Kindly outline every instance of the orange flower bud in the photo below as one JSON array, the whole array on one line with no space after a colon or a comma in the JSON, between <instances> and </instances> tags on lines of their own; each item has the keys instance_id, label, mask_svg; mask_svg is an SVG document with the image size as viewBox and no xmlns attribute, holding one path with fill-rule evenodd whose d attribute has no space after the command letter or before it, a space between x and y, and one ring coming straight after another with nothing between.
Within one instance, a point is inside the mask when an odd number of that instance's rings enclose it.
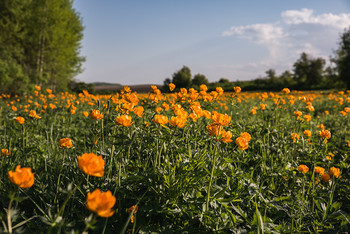
<instances>
[{"instance_id":1,"label":"orange flower bud","mask_svg":"<svg viewBox=\"0 0 350 234\"><path fill-rule=\"evenodd\" d=\"M340 169L339 168L331 167L329 170L329 174L330 176L334 176L334 177L338 178L341 173L340 174Z\"/></svg>"},{"instance_id":2,"label":"orange flower bud","mask_svg":"<svg viewBox=\"0 0 350 234\"><path fill-rule=\"evenodd\" d=\"M8 156L10 154L8 149L2 149L1 151L1 155L6 156Z\"/></svg>"},{"instance_id":3,"label":"orange flower bud","mask_svg":"<svg viewBox=\"0 0 350 234\"><path fill-rule=\"evenodd\" d=\"M85 153L81 156L78 156L78 165L79 167L85 174L98 177L102 177L104 174L104 170L105 162L102 157L103 156L97 156L96 154L92 153Z\"/></svg>"},{"instance_id":4,"label":"orange flower bud","mask_svg":"<svg viewBox=\"0 0 350 234\"><path fill-rule=\"evenodd\" d=\"M173 91L175 88L175 84L171 83L170 82L169 87L170 91Z\"/></svg>"},{"instance_id":5,"label":"orange flower bud","mask_svg":"<svg viewBox=\"0 0 350 234\"><path fill-rule=\"evenodd\" d=\"M95 120L99 119L103 119L103 117L104 117L102 113L101 114L99 110L92 110L92 112L90 114L91 119Z\"/></svg>"},{"instance_id":6,"label":"orange flower bud","mask_svg":"<svg viewBox=\"0 0 350 234\"><path fill-rule=\"evenodd\" d=\"M86 205L89 210L95 213L101 217L111 217L114 213L116 211L112 210L112 209L115 204L116 200L116 198L112 195L111 191L103 192L100 191L100 189L96 189L91 194L90 191L87 195Z\"/></svg>"},{"instance_id":7,"label":"orange flower bud","mask_svg":"<svg viewBox=\"0 0 350 234\"><path fill-rule=\"evenodd\" d=\"M15 170L15 172L9 171L8 173L8 177L11 182L12 183L22 188L27 188L31 187L34 183L34 173L31 172L31 168L27 168L27 167L22 168L20 167L22 166L18 165Z\"/></svg>"}]
</instances>

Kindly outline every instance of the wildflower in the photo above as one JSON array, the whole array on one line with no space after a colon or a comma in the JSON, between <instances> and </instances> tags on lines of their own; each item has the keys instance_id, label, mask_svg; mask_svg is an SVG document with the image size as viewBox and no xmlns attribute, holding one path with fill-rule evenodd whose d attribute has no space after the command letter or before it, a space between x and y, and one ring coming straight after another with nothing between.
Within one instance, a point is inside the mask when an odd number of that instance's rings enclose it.
<instances>
[{"instance_id":1,"label":"wildflower","mask_svg":"<svg viewBox=\"0 0 350 234\"><path fill-rule=\"evenodd\" d=\"M326 174L323 174L322 173L321 178L326 184L330 179L330 175L325 173Z\"/></svg>"},{"instance_id":2,"label":"wildflower","mask_svg":"<svg viewBox=\"0 0 350 234\"><path fill-rule=\"evenodd\" d=\"M169 87L170 91L173 91L175 88L175 84L171 83L170 82Z\"/></svg>"},{"instance_id":3,"label":"wildflower","mask_svg":"<svg viewBox=\"0 0 350 234\"><path fill-rule=\"evenodd\" d=\"M347 141L348 147L350 147L350 140Z\"/></svg>"},{"instance_id":4,"label":"wildflower","mask_svg":"<svg viewBox=\"0 0 350 234\"><path fill-rule=\"evenodd\" d=\"M252 108L249 114L250 115L254 115L258 112L255 111L257 110L253 108L253 110Z\"/></svg>"},{"instance_id":5,"label":"wildflower","mask_svg":"<svg viewBox=\"0 0 350 234\"><path fill-rule=\"evenodd\" d=\"M319 134L324 140L325 145L327 143L327 139L330 139L331 135L330 131L326 130L321 130L323 131L319 131Z\"/></svg>"},{"instance_id":6,"label":"wildflower","mask_svg":"<svg viewBox=\"0 0 350 234\"><path fill-rule=\"evenodd\" d=\"M15 119L17 123L22 124L23 124L25 123L25 119L24 118L19 116L20 117L18 117Z\"/></svg>"},{"instance_id":7,"label":"wildflower","mask_svg":"<svg viewBox=\"0 0 350 234\"><path fill-rule=\"evenodd\" d=\"M48 94L52 94L52 90L50 89L46 89L46 91Z\"/></svg>"},{"instance_id":8,"label":"wildflower","mask_svg":"<svg viewBox=\"0 0 350 234\"><path fill-rule=\"evenodd\" d=\"M165 124L167 124L169 122L168 117L167 117L163 115L155 115L153 121L153 122L164 125Z\"/></svg>"},{"instance_id":9,"label":"wildflower","mask_svg":"<svg viewBox=\"0 0 350 234\"><path fill-rule=\"evenodd\" d=\"M35 89L38 91L42 90L41 89L41 87L36 85L35 84Z\"/></svg>"},{"instance_id":10,"label":"wildflower","mask_svg":"<svg viewBox=\"0 0 350 234\"><path fill-rule=\"evenodd\" d=\"M325 157L329 160L333 160L332 159L335 155L333 153L329 152L328 154L329 155Z\"/></svg>"},{"instance_id":11,"label":"wildflower","mask_svg":"<svg viewBox=\"0 0 350 234\"><path fill-rule=\"evenodd\" d=\"M291 91L287 88L283 88L281 92L287 94L291 93L289 92Z\"/></svg>"},{"instance_id":12,"label":"wildflower","mask_svg":"<svg viewBox=\"0 0 350 234\"><path fill-rule=\"evenodd\" d=\"M117 125L128 127L132 125L133 121L132 123L132 119L131 116L127 115L123 115L116 117L116 119L115 120Z\"/></svg>"},{"instance_id":13,"label":"wildflower","mask_svg":"<svg viewBox=\"0 0 350 234\"><path fill-rule=\"evenodd\" d=\"M227 143L233 142L232 141L232 133L229 131L222 130L220 133L221 138L220 141Z\"/></svg>"},{"instance_id":14,"label":"wildflower","mask_svg":"<svg viewBox=\"0 0 350 234\"><path fill-rule=\"evenodd\" d=\"M311 116L309 115L304 115L305 122L306 120L307 122L311 120Z\"/></svg>"},{"instance_id":15,"label":"wildflower","mask_svg":"<svg viewBox=\"0 0 350 234\"><path fill-rule=\"evenodd\" d=\"M92 110L92 112L90 114L91 119L95 120L99 119L103 119L103 117L104 117L102 113L101 114L99 110Z\"/></svg>"},{"instance_id":16,"label":"wildflower","mask_svg":"<svg viewBox=\"0 0 350 234\"><path fill-rule=\"evenodd\" d=\"M319 166L316 166L315 168L315 172L316 174L320 174L322 176L324 173L325 169Z\"/></svg>"},{"instance_id":17,"label":"wildflower","mask_svg":"<svg viewBox=\"0 0 350 234\"><path fill-rule=\"evenodd\" d=\"M86 111L84 111L83 114L86 118L87 117L89 116L89 113Z\"/></svg>"},{"instance_id":18,"label":"wildflower","mask_svg":"<svg viewBox=\"0 0 350 234\"><path fill-rule=\"evenodd\" d=\"M297 169L299 169L297 170L305 174L306 173L310 170L309 169L306 165L299 165Z\"/></svg>"},{"instance_id":19,"label":"wildflower","mask_svg":"<svg viewBox=\"0 0 350 234\"><path fill-rule=\"evenodd\" d=\"M226 114L221 114L215 111L213 111L211 117L212 120L214 124L217 124L223 126L228 126L230 123L231 117L230 117Z\"/></svg>"},{"instance_id":20,"label":"wildflower","mask_svg":"<svg viewBox=\"0 0 350 234\"><path fill-rule=\"evenodd\" d=\"M317 128L324 130L325 128L326 127L322 124L321 124L317 126L319 127Z\"/></svg>"},{"instance_id":21,"label":"wildflower","mask_svg":"<svg viewBox=\"0 0 350 234\"><path fill-rule=\"evenodd\" d=\"M302 114L302 112L300 111L294 111L295 118L296 116L298 121L298 119L299 119Z\"/></svg>"},{"instance_id":22,"label":"wildflower","mask_svg":"<svg viewBox=\"0 0 350 234\"><path fill-rule=\"evenodd\" d=\"M133 113L139 117L142 117L143 116L144 108L141 106L137 106L139 107L135 107L133 110Z\"/></svg>"},{"instance_id":23,"label":"wildflower","mask_svg":"<svg viewBox=\"0 0 350 234\"><path fill-rule=\"evenodd\" d=\"M330 176L334 176L334 177L338 178L341 173L339 168L331 167L329 170L329 174Z\"/></svg>"},{"instance_id":24,"label":"wildflower","mask_svg":"<svg viewBox=\"0 0 350 234\"><path fill-rule=\"evenodd\" d=\"M171 125L175 127L183 128L186 124L186 119L184 119L179 116L173 116L172 118L171 116L170 123Z\"/></svg>"},{"instance_id":25,"label":"wildflower","mask_svg":"<svg viewBox=\"0 0 350 234\"><path fill-rule=\"evenodd\" d=\"M59 140L60 148L72 148L73 145L71 139L69 138L63 138Z\"/></svg>"},{"instance_id":26,"label":"wildflower","mask_svg":"<svg viewBox=\"0 0 350 234\"><path fill-rule=\"evenodd\" d=\"M325 110L324 112L327 116L329 113L329 111Z\"/></svg>"},{"instance_id":27,"label":"wildflower","mask_svg":"<svg viewBox=\"0 0 350 234\"><path fill-rule=\"evenodd\" d=\"M238 86L237 86L233 88L235 92L236 93L240 93L241 92L241 88Z\"/></svg>"},{"instance_id":28,"label":"wildflower","mask_svg":"<svg viewBox=\"0 0 350 234\"><path fill-rule=\"evenodd\" d=\"M267 105L268 104L265 104L261 103L260 106L261 109L264 110L266 109Z\"/></svg>"},{"instance_id":29,"label":"wildflower","mask_svg":"<svg viewBox=\"0 0 350 234\"><path fill-rule=\"evenodd\" d=\"M291 136L293 140L293 144L294 143L299 140L300 136L296 133L292 133Z\"/></svg>"},{"instance_id":30,"label":"wildflower","mask_svg":"<svg viewBox=\"0 0 350 234\"><path fill-rule=\"evenodd\" d=\"M8 156L10 154L8 149L2 149L1 151L1 155L6 156Z\"/></svg>"},{"instance_id":31,"label":"wildflower","mask_svg":"<svg viewBox=\"0 0 350 234\"><path fill-rule=\"evenodd\" d=\"M11 108L15 113L17 111L17 107L13 106Z\"/></svg>"},{"instance_id":32,"label":"wildflower","mask_svg":"<svg viewBox=\"0 0 350 234\"><path fill-rule=\"evenodd\" d=\"M247 139L241 136L239 137L235 140L236 145L237 144L239 148L239 149L244 150L246 150L248 147L249 143Z\"/></svg>"},{"instance_id":33,"label":"wildflower","mask_svg":"<svg viewBox=\"0 0 350 234\"><path fill-rule=\"evenodd\" d=\"M241 137L245 138L248 142L251 140L251 135L249 133L245 132L244 132L240 134L240 138Z\"/></svg>"},{"instance_id":34,"label":"wildflower","mask_svg":"<svg viewBox=\"0 0 350 234\"><path fill-rule=\"evenodd\" d=\"M310 130L306 130L302 133L306 136L309 137L311 137L312 133Z\"/></svg>"},{"instance_id":35,"label":"wildflower","mask_svg":"<svg viewBox=\"0 0 350 234\"><path fill-rule=\"evenodd\" d=\"M103 192L100 191L100 189L96 189L91 194L90 191L87 195L86 205L89 210L95 213L101 217L106 217L104 218L111 217L114 213L116 211L112 210L112 209L115 204L116 200L115 196L112 195L111 191Z\"/></svg>"},{"instance_id":36,"label":"wildflower","mask_svg":"<svg viewBox=\"0 0 350 234\"><path fill-rule=\"evenodd\" d=\"M20 165L18 165L15 170L14 172L10 171L8 173L8 177L11 182L12 183L22 188L27 188L31 187L34 183L34 173L32 173L31 168L23 167L22 169Z\"/></svg>"},{"instance_id":37,"label":"wildflower","mask_svg":"<svg viewBox=\"0 0 350 234\"><path fill-rule=\"evenodd\" d=\"M209 133L209 135L219 135L220 130L221 126L216 124L215 124L211 123L213 124L207 125L207 127L206 127Z\"/></svg>"},{"instance_id":38,"label":"wildflower","mask_svg":"<svg viewBox=\"0 0 350 234\"><path fill-rule=\"evenodd\" d=\"M162 107L157 107L155 110L155 112L160 113L162 111Z\"/></svg>"},{"instance_id":39,"label":"wildflower","mask_svg":"<svg viewBox=\"0 0 350 234\"><path fill-rule=\"evenodd\" d=\"M206 85L205 84L201 84L203 85L200 85L200 89L201 91L205 91L205 93L208 89Z\"/></svg>"},{"instance_id":40,"label":"wildflower","mask_svg":"<svg viewBox=\"0 0 350 234\"><path fill-rule=\"evenodd\" d=\"M92 153L85 153L81 156L78 156L78 165L79 167L85 174L98 177L102 177L104 174L104 170L105 162L102 157L103 156L97 156L96 154Z\"/></svg>"},{"instance_id":41,"label":"wildflower","mask_svg":"<svg viewBox=\"0 0 350 234\"><path fill-rule=\"evenodd\" d=\"M222 87L216 87L216 92L220 95L222 95L224 91Z\"/></svg>"},{"instance_id":42,"label":"wildflower","mask_svg":"<svg viewBox=\"0 0 350 234\"><path fill-rule=\"evenodd\" d=\"M134 214L136 214L138 210L138 206L136 205L134 205L127 210L127 211L130 215L132 212L132 215L130 219L130 222L133 223L134 221Z\"/></svg>"}]
</instances>

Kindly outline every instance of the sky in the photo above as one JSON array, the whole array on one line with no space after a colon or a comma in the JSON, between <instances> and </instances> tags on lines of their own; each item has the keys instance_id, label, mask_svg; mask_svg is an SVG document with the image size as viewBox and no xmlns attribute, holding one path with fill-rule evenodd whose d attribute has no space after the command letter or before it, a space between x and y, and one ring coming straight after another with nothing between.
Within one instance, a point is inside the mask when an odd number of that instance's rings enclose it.
<instances>
[{"instance_id":1,"label":"sky","mask_svg":"<svg viewBox=\"0 0 350 234\"><path fill-rule=\"evenodd\" d=\"M350 25L350 0L212 0L75 0L73 6L80 15L85 28L82 42L81 55L87 58L83 65L83 72L75 78L84 82L101 82L118 83L124 85L149 84L161 84L184 66L188 66L193 74L204 74L211 83L225 78L231 81L251 80L265 76L267 70L274 69L279 74L286 70L293 70L293 64L299 58L301 53L305 52L312 57L324 57L327 61L337 48L340 36Z\"/></svg>"}]
</instances>

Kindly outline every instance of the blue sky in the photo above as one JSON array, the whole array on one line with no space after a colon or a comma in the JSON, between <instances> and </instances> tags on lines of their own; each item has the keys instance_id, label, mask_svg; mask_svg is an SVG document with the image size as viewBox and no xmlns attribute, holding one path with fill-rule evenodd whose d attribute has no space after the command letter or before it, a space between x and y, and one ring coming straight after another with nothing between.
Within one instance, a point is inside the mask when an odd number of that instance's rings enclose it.
<instances>
[{"instance_id":1,"label":"blue sky","mask_svg":"<svg viewBox=\"0 0 350 234\"><path fill-rule=\"evenodd\" d=\"M199 73L206 75L210 82L217 81L221 78L226 78L232 81L241 80L249 80L265 76L265 71L271 68L276 70L278 74L286 70L292 70L292 65L299 57L301 53L305 52L314 57L322 57L328 59L338 47L337 43L341 34L345 28L350 26L350 0L295 0L291 1L273 0L110 0L74 0L74 7L82 18L85 29L82 44L81 55L85 56L84 72L76 76L78 80L86 82L102 81L126 85L141 84L162 84L164 80L185 65L191 69L192 75Z\"/></svg>"}]
</instances>

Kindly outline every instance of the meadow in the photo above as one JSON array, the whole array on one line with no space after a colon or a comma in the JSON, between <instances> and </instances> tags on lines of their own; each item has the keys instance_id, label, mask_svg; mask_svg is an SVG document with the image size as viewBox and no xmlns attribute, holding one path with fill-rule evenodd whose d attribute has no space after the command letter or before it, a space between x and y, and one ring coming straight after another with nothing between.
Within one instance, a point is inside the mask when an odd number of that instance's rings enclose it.
<instances>
[{"instance_id":1,"label":"meadow","mask_svg":"<svg viewBox=\"0 0 350 234\"><path fill-rule=\"evenodd\" d=\"M200 90L182 88L175 92L170 84L171 93L164 94L153 85L149 94L138 94L126 87L120 92L113 95L92 95L85 91L78 95L67 93L54 93L37 85L32 93L25 96L10 96L4 93L0 97L0 206L0 232L11 233L227 233L254 233L343 232L350 229L350 196L349 167L350 135L349 119L350 109L350 92L309 92L291 91L286 88L279 92L242 92L238 86L226 91L219 87L209 93L205 85L200 86Z\"/></svg>"}]
</instances>

